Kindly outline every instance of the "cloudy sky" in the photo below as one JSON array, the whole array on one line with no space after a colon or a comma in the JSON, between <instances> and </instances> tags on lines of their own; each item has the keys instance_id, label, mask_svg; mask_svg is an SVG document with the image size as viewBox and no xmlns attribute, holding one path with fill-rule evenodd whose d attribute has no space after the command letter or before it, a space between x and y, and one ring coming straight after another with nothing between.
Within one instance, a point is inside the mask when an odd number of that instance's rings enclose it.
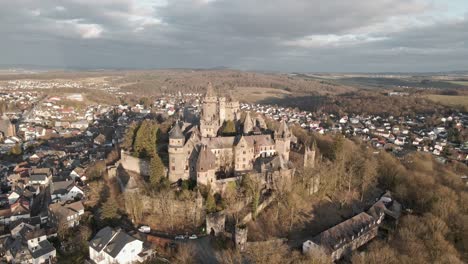
<instances>
[{"instance_id":1,"label":"cloudy sky","mask_svg":"<svg viewBox=\"0 0 468 264\"><path fill-rule=\"evenodd\" d=\"M63 68L205 68L223 66L246 70L258 70L316 72L387 72L468 70L468 0L220 0L13 0L0 0L0 65L36 65Z\"/></svg>"}]
</instances>

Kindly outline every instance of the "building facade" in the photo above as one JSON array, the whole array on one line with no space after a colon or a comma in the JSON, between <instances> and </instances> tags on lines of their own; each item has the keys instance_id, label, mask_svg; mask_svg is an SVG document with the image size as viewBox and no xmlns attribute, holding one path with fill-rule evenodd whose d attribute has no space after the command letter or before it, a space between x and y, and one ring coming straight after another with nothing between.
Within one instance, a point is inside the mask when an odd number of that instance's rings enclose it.
<instances>
[{"instance_id":1,"label":"building facade","mask_svg":"<svg viewBox=\"0 0 468 264\"><path fill-rule=\"evenodd\" d=\"M219 97L214 93L212 85L208 84L207 91L202 103L200 120L198 124L176 122L169 134L169 178L172 183L181 180L195 179L199 183L212 186L214 190L220 190L227 182L235 180L246 174L255 174L266 183L271 182L276 178L285 176L292 177L294 169L289 160L290 148L292 135L285 121L281 121L279 129L272 131L267 128L266 123L261 114L253 117L248 111L242 121L238 102L230 96L226 99L225 97ZM228 123L236 129L235 133L222 134L223 129Z\"/></svg>"}]
</instances>

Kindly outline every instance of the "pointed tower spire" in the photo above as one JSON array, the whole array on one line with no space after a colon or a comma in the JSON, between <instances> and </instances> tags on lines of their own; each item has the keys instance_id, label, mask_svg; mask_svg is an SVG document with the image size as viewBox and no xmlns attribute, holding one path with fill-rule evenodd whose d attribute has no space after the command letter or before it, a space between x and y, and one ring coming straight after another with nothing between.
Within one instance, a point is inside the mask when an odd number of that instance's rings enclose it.
<instances>
[{"instance_id":1,"label":"pointed tower spire","mask_svg":"<svg viewBox=\"0 0 468 264\"><path fill-rule=\"evenodd\" d=\"M243 127L243 132L244 134L248 134L253 131L254 125L254 124L251 117L250 116L250 112L247 112L244 122Z\"/></svg>"},{"instance_id":2,"label":"pointed tower spire","mask_svg":"<svg viewBox=\"0 0 468 264\"><path fill-rule=\"evenodd\" d=\"M211 82L208 82L206 94L206 97L214 97L215 95L213 87Z\"/></svg>"},{"instance_id":3,"label":"pointed tower spire","mask_svg":"<svg viewBox=\"0 0 468 264\"><path fill-rule=\"evenodd\" d=\"M287 124L283 119L280 124L280 126L277 132L278 137L286 138L291 136L291 134L289 130L289 128Z\"/></svg>"}]
</instances>

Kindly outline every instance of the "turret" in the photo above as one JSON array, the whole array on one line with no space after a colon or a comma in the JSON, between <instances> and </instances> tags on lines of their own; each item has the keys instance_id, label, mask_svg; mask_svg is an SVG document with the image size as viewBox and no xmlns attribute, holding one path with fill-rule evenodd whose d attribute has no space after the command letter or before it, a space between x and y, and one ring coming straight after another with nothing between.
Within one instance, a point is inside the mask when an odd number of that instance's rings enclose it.
<instances>
[{"instance_id":1,"label":"turret","mask_svg":"<svg viewBox=\"0 0 468 264\"><path fill-rule=\"evenodd\" d=\"M291 133L288 126L284 120L282 120L279 128L275 133L275 144L278 155L282 155L285 160L289 161L290 144L291 140Z\"/></svg>"},{"instance_id":2,"label":"turret","mask_svg":"<svg viewBox=\"0 0 468 264\"><path fill-rule=\"evenodd\" d=\"M250 116L250 112L247 112L243 125L243 134L246 135L247 135L253 131L254 125L254 124L251 117Z\"/></svg>"},{"instance_id":3,"label":"turret","mask_svg":"<svg viewBox=\"0 0 468 264\"><path fill-rule=\"evenodd\" d=\"M188 179L188 169L187 158L184 151L185 137L177 121L176 123L169 133L169 145L168 149L169 157L169 180L174 183L180 179Z\"/></svg>"}]
</instances>

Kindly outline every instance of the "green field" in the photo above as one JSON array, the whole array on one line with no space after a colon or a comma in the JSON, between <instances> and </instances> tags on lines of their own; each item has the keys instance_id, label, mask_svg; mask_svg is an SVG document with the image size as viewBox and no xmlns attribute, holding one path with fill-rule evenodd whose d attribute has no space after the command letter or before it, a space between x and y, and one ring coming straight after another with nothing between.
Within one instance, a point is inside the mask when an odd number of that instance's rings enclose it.
<instances>
[{"instance_id":1,"label":"green field","mask_svg":"<svg viewBox=\"0 0 468 264\"><path fill-rule=\"evenodd\" d=\"M468 96L456 95L457 96L445 95L438 95L432 94L425 96L425 97L435 102L448 106L461 106L465 108L466 109L468 109Z\"/></svg>"},{"instance_id":2,"label":"green field","mask_svg":"<svg viewBox=\"0 0 468 264\"><path fill-rule=\"evenodd\" d=\"M460 85L467 86L468 88L468 81L450 81L450 83Z\"/></svg>"}]
</instances>

